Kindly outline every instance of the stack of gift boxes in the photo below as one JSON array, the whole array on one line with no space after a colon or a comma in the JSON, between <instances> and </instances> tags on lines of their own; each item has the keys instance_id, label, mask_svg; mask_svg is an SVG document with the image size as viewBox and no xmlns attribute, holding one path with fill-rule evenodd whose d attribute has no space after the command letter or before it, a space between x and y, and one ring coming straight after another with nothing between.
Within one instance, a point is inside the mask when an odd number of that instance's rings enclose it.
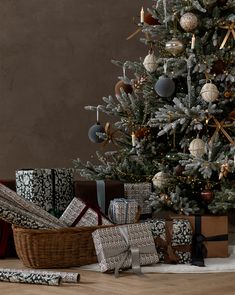
<instances>
[{"instance_id":1,"label":"stack of gift boxes","mask_svg":"<svg viewBox=\"0 0 235 295\"><path fill-rule=\"evenodd\" d=\"M92 235L97 256L101 271L115 271L116 276L120 269L132 268L136 273L140 272L140 265L163 263L190 263L203 267L205 257L228 257L228 227L227 216L174 216L170 219L152 219L151 209L147 201L152 191L152 183L123 183L119 181L110 180L84 181L86 180L74 181L73 169L32 169L16 171L16 193L47 211L57 216L61 222L69 227L100 226ZM0 223L0 239L4 227ZM0 240L0 251L2 245Z\"/></svg>"}]
</instances>

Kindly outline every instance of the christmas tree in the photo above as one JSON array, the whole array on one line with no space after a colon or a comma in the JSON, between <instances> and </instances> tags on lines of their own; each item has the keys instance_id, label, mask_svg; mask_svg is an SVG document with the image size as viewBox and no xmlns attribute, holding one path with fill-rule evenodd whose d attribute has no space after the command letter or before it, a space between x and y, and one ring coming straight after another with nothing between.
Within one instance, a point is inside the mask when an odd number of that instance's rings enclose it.
<instances>
[{"instance_id":1,"label":"christmas tree","mask_svg":"<svg viewBox=\"0 0 235 295\"><path fill-rule=\"evenodd\" d=\"M115 87L115 96L103 97L103 103L96 106L88 106L84 108L97 112L97 123L88 130L91 141L110 147L109 151L97 151L98 165L90 162L84 163L78 158L73 162L80 175L89 179L116 179L127 182L152 182L154 189L149 201L153 209L158 211L166 208L178 213L182 212L186 214L198 212L219 214L235 208L235 71L235 0L158 0L146 11L141 10L140 22L136 31L142 31L140 41L146 43L147 49L140 61L113 61L123 73ZM115 118L115 123L99 124L98 112L103 112Z\"/></svg>"}]
</instances>

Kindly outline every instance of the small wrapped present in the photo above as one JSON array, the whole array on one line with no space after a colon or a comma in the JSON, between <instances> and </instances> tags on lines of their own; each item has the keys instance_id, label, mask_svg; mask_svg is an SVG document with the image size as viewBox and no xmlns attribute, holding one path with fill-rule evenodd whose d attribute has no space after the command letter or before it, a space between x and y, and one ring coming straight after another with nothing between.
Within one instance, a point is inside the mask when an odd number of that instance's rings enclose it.
<instances>
[{"instance_id":1,"label":"small wrapped present","mask_svg":"<svg viewBox=\"0 0 235 295\"><path fill-rule=\"evenodd\" d=\"M193 264L200 266L204 266L204 262L203 258L221 258L228 257L228 216L222 216L196 215L194 216L184 216L183 218L189 221L192 227L194 235L193 252Z\"/></svg>"},{"instance_id":2,"label":"small wrapped present","mask_svg":"<svg viewBox=\"0 0 235 295\"><path fill-rule=\"evenodd\" d=\"M133 223L137 222L138 218L139 208L137 201L134 199L129 199L121 198L119 199L115 199L110 202L109 211L109 217L112 222L116 224L126 224Z\"/></svg>"},{"instance_id":3,"label":"small wrapped present","mask_svg":"<svg viewBox=\"0 0 235 295\"><path fill-rule=\"evenodd\" d=\"M75 181L74 186L75 184L75 196L79 198L85 202L85 203L89 204L94 208L99 209L106 215L108 215L108 210L111 199L112 200L115 198L120 198L124 197L124 186L122 182L113 180L99 180L95 181Z\"/></svg>"},{"instance_id":4,"label":"small wrapped present","mask_svg":"<svg viewBox=\"0 0 235 295\"><path fill-rule=\"evenodd\" d=\"M73 183L74 177L74 173L73 169L59 168L53 169L25 169L16 171L16 191L19 195L32 202L49 212L59 215L64 211L74 196L74 188Z\"/></svg>"},{"instance_id":5,"label":"small wrapped present","mask_svg":"<svg viewBox=\"0 0 235 295\"><path fill-rule=\"evenodd\" d=\"M106 228L102 228L95 230L92 234L94 242L96 252L99 264L102 272L114 270L117 277L120 269L132 268L134 272L139 273L141 265L145 265L154 264L158 262L158 255L155 246L152 233L149 224L145 223L140 223L136 224L131 224L127 225L117 226Z\"/></svg>"},{"instance_id":6,"label":"small wrapped present","mask_svg":"<svg viewBox=\"0 0 235 295\"><path fill-rule=\"evenodd\" d=\"M171 220L158 219L154 220L151 220L146 223L151 224L151 228L156 246L157 251L159 255L159 261L163 263L191 263L192 241L192 229L189 221L184 219L173 219Z\"/></svg>"},{"instance_id":7,"label":"small wrapped present","mask_svg":"<svg viewBox=\"0 0 235 295\"><path fill-rule=\"evenodd\" d=\"M77 227L80 226L89 226L106 225L110 225L112 224L104 215L101 211L96 209L96 208L93 209L91 208L81 200L77 198L74 198L64 212L60 218L60 221L64 222L67 226Z\"/></svg>"},{"instance_id":8,"label":"small wrapped present","mask_svg":"<svg viewBox=\"0 0 235 295\"><path fill-rule=\"evenodd\" d=\"M151 217L151 215L152 211L150 206L148 204L148 200L152 191L152 184L150 183L145 182L143 183L125 183L124 185L125 197L127 197L129 199L136 199L140 208L141 215L142 219L146 218L147 217Z\"/></svg>"}]
</instances>

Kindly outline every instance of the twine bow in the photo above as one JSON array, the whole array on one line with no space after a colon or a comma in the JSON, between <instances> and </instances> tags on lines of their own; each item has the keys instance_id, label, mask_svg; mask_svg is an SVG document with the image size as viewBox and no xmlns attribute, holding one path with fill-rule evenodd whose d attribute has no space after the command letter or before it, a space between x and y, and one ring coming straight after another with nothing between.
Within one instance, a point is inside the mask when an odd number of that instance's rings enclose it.
<instances>
[{"instance_id":1,"label":"twine bow","mask_svg":"<svg viewBox=\"0 0 235 295\"><path fill-rule=\"evenodd\" d=\"M228 30L221 45L219 49L223 49L231 33L233 35L234 41L235 39L235 22L234 22L232 23L231 23L227 25L221 25L220 28L225 29L227 29Z\"/></svg>"},{"instance_id":2,"label":"twine bow","mask_svg":"<svg viewBox=\"0 0 235 295\"><path fill-rule=\"evenodd\" d=\"M217 129L215 131L211 138L211 142L213 142L214 139L220 131L221 131L228 140L233 146L235 146L235 142L227 132L225 129L226 128L232 127L235 125L232 123L225 123L225 121L223 120L219 122L214 116L211 116L208 121L208 123L210 119L214 119L213 120L215 124L210 125L208 124L209 127L213 127Z\"/></svg>"}]
</instances>

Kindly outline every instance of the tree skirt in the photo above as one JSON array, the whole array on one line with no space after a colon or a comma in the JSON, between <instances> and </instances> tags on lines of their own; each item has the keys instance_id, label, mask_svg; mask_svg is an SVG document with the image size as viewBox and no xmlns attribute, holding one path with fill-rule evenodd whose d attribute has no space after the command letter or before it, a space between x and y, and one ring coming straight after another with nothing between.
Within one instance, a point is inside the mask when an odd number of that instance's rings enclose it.
<instances>
[{"instance_id":1,"label":"tree skirt","mask_svg":"<svg viewBox=\"0 0 235 295\"><path fill-rule=\"evenodd\" d=\"M230 256L227 258L209 258L205 259L205 267L199 267L190 265L182 264L175 265L165 264L157 264L153 266L145 266L141 267L142 272L145 273L204 273L227 272L235 272L235 245L231 245L233 246L229 246L229 250ZM88 265L80 267L81 269L88 270L96 271L100 272L99 265L97 264L90 264L92 265Z\"/></svg>"}]
</instances>

